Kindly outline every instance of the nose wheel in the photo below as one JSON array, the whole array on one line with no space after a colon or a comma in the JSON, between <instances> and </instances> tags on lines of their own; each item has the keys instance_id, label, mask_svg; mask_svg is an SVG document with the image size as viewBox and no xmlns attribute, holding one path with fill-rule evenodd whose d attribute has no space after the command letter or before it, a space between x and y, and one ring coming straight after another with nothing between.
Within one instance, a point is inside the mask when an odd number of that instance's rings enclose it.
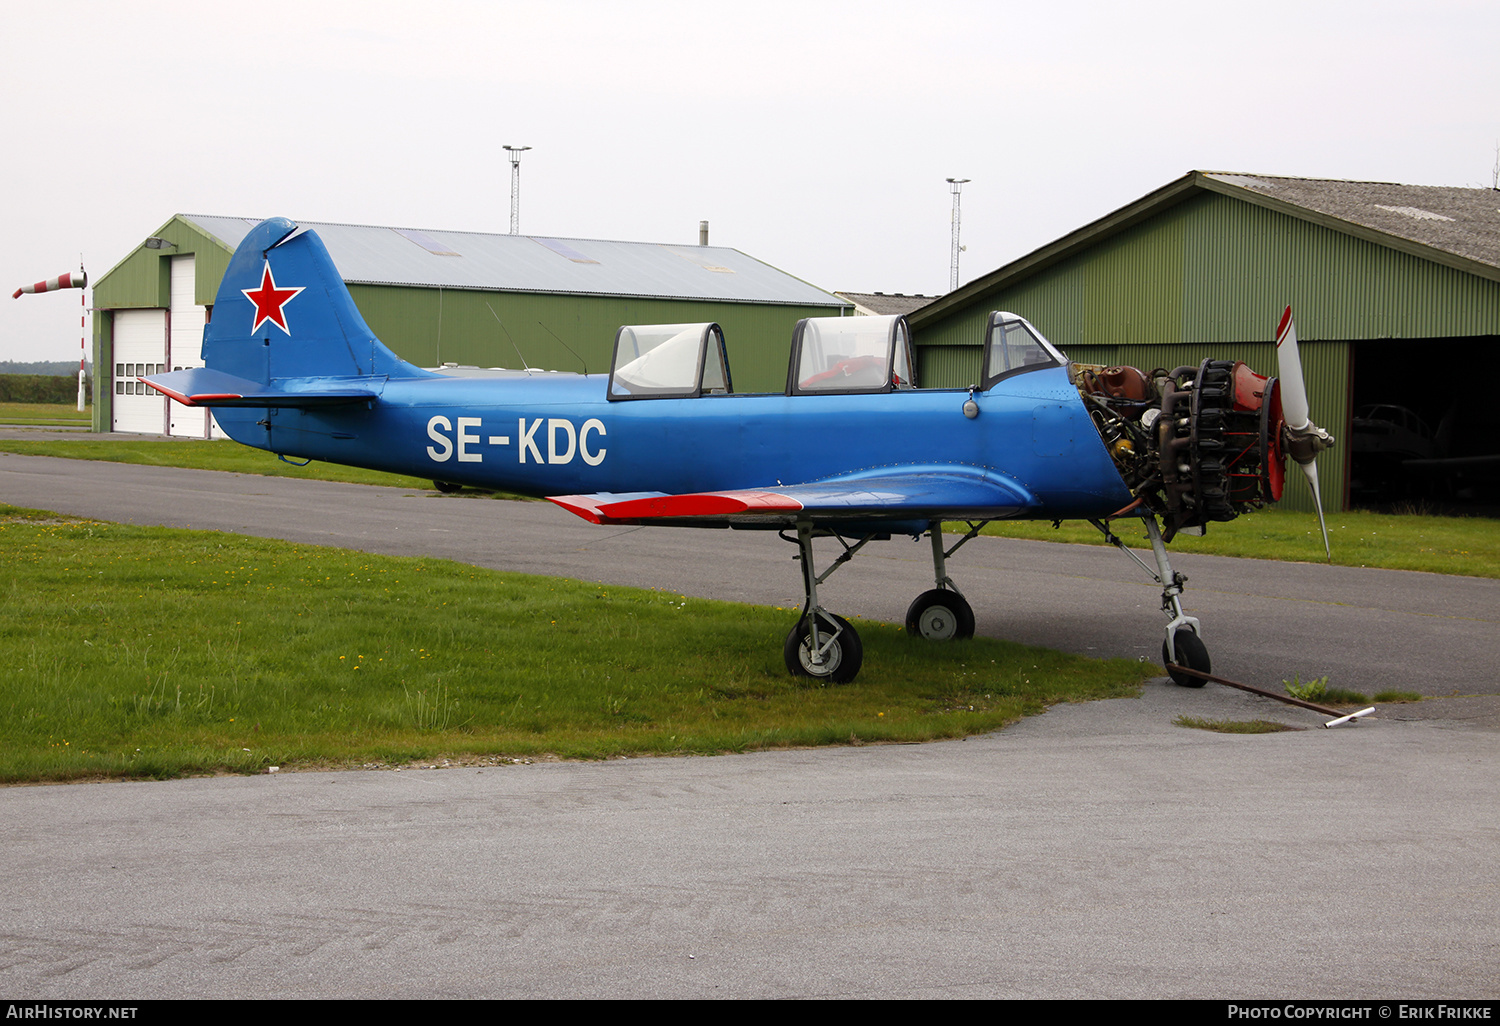
<instances>
[{"instance_id":1,"label":"nose wheel","mask_svg":"<svg viewBox=\"0 0 1500 1026\"><path fill-rule=\"evenodd\" d=\"M1159 526L1154 515L1144 511L1140 515L1152 545L1157 567L1154 571L1122 542L1102 520L1089 520L1091 524L1103 534L1106 540L1135 561L1162 585L1162 610L1170 619L1165 629L1166 637L1162 645L1162 659L1165 667L1177 665L1203 673L1211 673L1211 662L1206 648L1199 634L1201 628L1198 620L1185 614L1180 600L1187 578L1171 568ZM1168 669L1168 674L1175 683L1183 687L1200 688L1206 683L1203 679Z\"/></svg>"},{"instance_id":2,"label":"nose wheel","mask_svg":"<svg viewBox=\"0 0 1500 1026\"><path fill-rule=\"evenodd\" d=\"M1183 666L1201 673L1212 673L1211 662L1205 644L1191 628L1181 627L1173 633L1170 646L1164 639L1162 646L1162 659L1173 682L1182 687L1199 688L1205 686L1206 680L1169 669L1172 664ZM1175 648L1175 660L1169 648Z\"/></svg>"}]
</instances>

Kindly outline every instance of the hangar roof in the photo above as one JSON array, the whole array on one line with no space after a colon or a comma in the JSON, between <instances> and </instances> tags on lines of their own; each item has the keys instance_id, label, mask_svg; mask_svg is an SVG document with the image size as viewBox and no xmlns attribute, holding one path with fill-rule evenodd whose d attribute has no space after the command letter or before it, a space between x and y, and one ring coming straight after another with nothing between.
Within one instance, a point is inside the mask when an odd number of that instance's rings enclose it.
<instances>
[{"instance_id":1,"label":"hangar roof","mask_svg":"<svg viewBox=\"0 0 1500 1026\"><path fill-rule=\"evenodd\" d=\"M879 292L871 293L862 293L839 291L836 295L854 304L857 309L864 310L875 315L906 315L933 301L937 297L917 294L908 295L899 293L888 294Z\"/></svg>"},{"instance_id":2,"label":"hangar roof","mask_svg":"<svg viewBox=\"0 0 1500 1026\"><path fill-rule=\"evenodd\" d=\"M1403 185L1395 183L1332 180L1193 170L1140 199L955 290L910 315L913 327L940 319L985 294L997 292L1203 192L1217 193L1279 212L1494 281L1500 281L1500 191L1492 189Z\"/></svg>"},{"instance_id":3,"label":"hangar roof","mask_svg":"<svg viewBox=\"0 0 1500 1026\"><path fill-rule=\"evenodd\" d=\"M347 283L586 295L627 296L844 308L847 302L733 248L415 229L298 221L299 228L315 230L327 247ZM233 249L260 219L200 215L177 215Z\"/></svg>"},{"instance_id":4,"label":"hangar roof","mask_svg":"<svg viewBox=\"0 0 1500 1026\"><path fill-rule=\"evenodd\" d=\"M1213 172L1202 172L1206 180L1246 190L1264 199L1271 200L1314 214L1435 249L1500 269L1500 192L1493 189L1406 185L1393 183L1314 179Z\"/></svg>"}]
</instances>

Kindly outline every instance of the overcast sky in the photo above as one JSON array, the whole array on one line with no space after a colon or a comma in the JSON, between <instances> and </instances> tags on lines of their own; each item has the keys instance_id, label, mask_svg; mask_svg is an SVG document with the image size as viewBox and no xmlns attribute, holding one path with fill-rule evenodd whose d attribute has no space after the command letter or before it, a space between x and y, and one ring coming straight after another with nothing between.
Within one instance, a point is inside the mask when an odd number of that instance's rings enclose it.
<instances>
[{"instance_id":1,"label":"overcast sky","mask_svg":"<svg viewBox=\"0 0 1500 1026\"><path fill-rule=\"evenodd\" d=\"M1491 0L1335 3L1271 0L1252 4L1080 2L1023 3L665 2L369 2L109 3L7 4L0 46L5 117L0 260L3 291L76 268L80 253L96 279L176 212L506 232L510 213L505 143L531 146L522 163L521 231L528 235L696 243L699 219L710 220L712 243L734 247L826 289L938 294L947 290L951 201L945 177L971 178L963 194L963 282L985 273L1194 169L1490 187L1500 138L1500 5ZM77 293L0 299L0 361L77 358Z\"/></svg>"}]
</instances>

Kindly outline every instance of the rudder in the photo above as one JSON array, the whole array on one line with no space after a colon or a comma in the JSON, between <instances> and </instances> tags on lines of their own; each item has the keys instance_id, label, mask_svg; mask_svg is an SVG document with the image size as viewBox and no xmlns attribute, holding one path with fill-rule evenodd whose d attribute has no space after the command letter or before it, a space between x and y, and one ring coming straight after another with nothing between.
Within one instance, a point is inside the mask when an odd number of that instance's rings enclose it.
<instances>
[{"instance_id":1,"label":"rudder","mask_svg":"<svg viewBox=\"0 0 1500 1026\"><path fill-rule=\"evenodd\" d=\"M354 303L328 251L314 230L297 232L297 224L283 217L263 221L248 233L237 248L224 275L204 337L202 357L207 368L261 384L296 378L347 378L428 376L426 372L400 359L375 337Z\"/></svg>"}]
</instances>

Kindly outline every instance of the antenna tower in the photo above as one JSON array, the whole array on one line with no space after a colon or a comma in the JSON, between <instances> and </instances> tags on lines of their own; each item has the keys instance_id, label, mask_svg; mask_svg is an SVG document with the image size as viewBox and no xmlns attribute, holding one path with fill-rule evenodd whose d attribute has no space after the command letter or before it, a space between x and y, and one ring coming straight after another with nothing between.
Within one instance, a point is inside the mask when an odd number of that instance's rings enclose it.
<instances>
[{"instance_id":1,"label":"antenna tower","mask_svg":"<svg viewBox=\"0 0 1500 1026\"><path fill-rule=\"evenodd\" d=\"M527 146L520 146L504 145L503 148L510 154L511 172L510 215L510 223L509 234L516 236L519 232L520 161L522 153L533 147Z\"/></svg>"},{"instance_id":2,"label":"antenna tower","mask_svg":"<svg viewBox=\"0 0 1500 1026\"><path fill-rule=\"evenodd\" d=\"M969 179L949 177L945 180L949 183L953 201L951 223L950 289L950 293L958 288L959 280L959 256L963 249L960 243L960 194L962 185L969 182Z\"/></svg>"}]
</instances>

